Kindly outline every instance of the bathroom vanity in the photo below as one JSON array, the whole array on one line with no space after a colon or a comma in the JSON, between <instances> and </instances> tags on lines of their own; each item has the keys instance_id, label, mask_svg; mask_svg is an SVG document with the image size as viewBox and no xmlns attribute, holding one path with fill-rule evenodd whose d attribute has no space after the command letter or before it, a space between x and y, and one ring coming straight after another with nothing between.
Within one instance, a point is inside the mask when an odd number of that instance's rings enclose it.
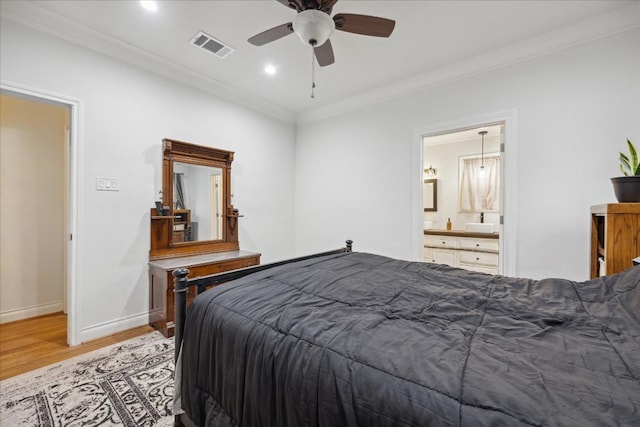
<instances>
[{"instance_id":1,"label":"bathroom vanity","mask_svg":"<svg viewBox=\"0 0 640 427\"><path fill-rule=\"evenodd\" d=\"M423 242L423 261L444 264L455 267L492 274L499 274L499 233L474 232L459 230L442 230L433 229L424 231Z\"/></svg>"}]
</instances>

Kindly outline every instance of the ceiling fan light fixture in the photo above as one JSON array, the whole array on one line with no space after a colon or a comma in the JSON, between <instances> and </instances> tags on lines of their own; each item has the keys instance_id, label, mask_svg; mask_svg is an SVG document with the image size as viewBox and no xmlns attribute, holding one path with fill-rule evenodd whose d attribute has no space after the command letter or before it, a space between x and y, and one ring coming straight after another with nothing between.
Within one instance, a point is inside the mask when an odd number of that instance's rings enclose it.
<instances>
[{"instance_id":1,"label":"ceiling fan light fixture","mask_svg":"<svg viewBox=\"0 0 640 427\"><path fill-rule=\"evenodd\" d=\"M335 29L335 23L328 14L319 10L311 9L299 12L294 18L292 22L293 30L305 44L313 46L322 46L331 36Z\"/></svg>"}]
</instances>

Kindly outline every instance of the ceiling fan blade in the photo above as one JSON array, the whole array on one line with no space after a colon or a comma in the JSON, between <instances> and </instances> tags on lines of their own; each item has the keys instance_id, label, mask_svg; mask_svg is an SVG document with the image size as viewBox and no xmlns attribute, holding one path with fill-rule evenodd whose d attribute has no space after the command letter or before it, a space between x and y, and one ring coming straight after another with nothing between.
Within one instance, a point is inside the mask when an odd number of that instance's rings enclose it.
<instances>
[{"instance_id":1,"label":"ceiling fan blade","mask_svg":"<svg viewBox=\"0 0 640 427\"><path fill-rule=\"evenodd\" d=\"M305 9L304 8L301 0L276 0L280 3L290 8L297 10L298 12Z\"/></svg>"},{"instance_id":2,"label":"ceiling fan blade","mask_svg":"<svg viewBox=\"0 0 640 427\"><path fill-rule=\"evenodd\" d=\"M287 23L270 29L256 35L248 39L248 42L256 46L261 46L268 43L279 39L293 33L292 23Z\"/></svg>"},{"instance_id":3,"label":"ceiling fan blade","mask_svg":"<svg viewBox=\"0 0 640 427\"><path fill-rule=\"evenodd\" d=\"M336 25L336 30L371 36L382 37L389 37L395 26L395 21L389 19L371 16L355 14L336 14L333 19Z\"/></svg>"},{"instance_id":4,"label":"ceiling fan blade","mask_svg":"<svg viewBox=\"0 0 640 427\"><path fill-rule=\"evenodd\" d=\"M339 0L319 0L319 8L324 11L328 13L330 13L332 9L337 2Z\"/></svg>"},{"instance_id":5,"label":"ceiling fan blade","mask_svg":"<svg viewBox=\"0 0 640 427\"><path fill-rule=\"evenodd\" d=\"M335 62L333 50L329 39L323 45L314 48L314 52L319 65L322 67L332 64Z\"/></svg>"}]
</instances>

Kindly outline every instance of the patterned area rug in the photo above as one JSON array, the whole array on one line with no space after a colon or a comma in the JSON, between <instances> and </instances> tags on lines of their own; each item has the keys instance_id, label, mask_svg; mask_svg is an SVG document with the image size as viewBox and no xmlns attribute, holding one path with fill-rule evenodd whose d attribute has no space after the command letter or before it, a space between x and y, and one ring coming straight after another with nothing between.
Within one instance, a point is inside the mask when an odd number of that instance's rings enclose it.
<instances>
[{"instance_id":1,"label":"patterned area rug","mask_svg":"<svg viewBox=\"0 0 640 427\"><path fill-rule=\"evenodd\" d=\"M164 338L158 331L135 338L21 375L0 382L0 426L56 426L172 426L174 421L171 412L173 394L173 347L173 339Z\"/></svg>"}]
</instances>

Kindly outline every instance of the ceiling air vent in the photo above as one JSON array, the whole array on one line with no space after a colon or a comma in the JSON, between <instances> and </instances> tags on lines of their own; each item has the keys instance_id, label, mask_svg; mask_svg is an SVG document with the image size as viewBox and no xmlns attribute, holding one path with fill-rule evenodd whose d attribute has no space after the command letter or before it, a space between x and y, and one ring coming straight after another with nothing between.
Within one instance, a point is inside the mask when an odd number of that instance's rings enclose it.
<instances>
[{"instance_id":1,"label":"ceiling air vent","mask_svg":"<svg viewBox=\"0 0 640 427\"><path fill-rule=\"evenodd\" d=\"M191 43L219 57L220 58L224 58L236 50L207 34L201 31L192 38Z\"/></svg>"}]
</instances>

